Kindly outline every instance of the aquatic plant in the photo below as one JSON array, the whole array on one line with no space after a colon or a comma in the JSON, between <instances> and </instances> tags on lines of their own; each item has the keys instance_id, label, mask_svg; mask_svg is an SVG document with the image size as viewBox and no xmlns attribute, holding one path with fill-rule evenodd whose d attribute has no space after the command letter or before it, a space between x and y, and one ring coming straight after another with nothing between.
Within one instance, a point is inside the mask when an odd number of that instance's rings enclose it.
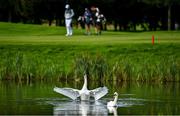
<instances>
[{"instance_id":1,"label":"aquatic plant","mask_svg":"<svg viewBox=\"0 0 180 116\"><path fill-rule=\"evenodd\" d=\"M82 54L84 55L79 55L75 57L74 62L74 68L73 68L75 73L75 77L77 78L83 76L81 75L87 74L88 78L91 73L91 70L90 72L92 65L92 58L90 58L90 55L86 54Z\"/></svg>"},{"instance_id":2,"label":"aquatic plant","mask_svg":"<svg viewBox=\"0 0 180 116\"><path fill-rule=\"evenodd\" d=\"M103 56L99 55L94 56L90 56L90 55L86 53L84 54L80 54L79 56L75 57L74 64L74 68L75 76L76 78L80 77L86 73L89 76L87 77L91 77L92 80L97 80L97 79L102 81L105 76L106 76L108 71L107 72L108 66Z\"/></svg>"},{"instance_id":3,"label":"aquatic plant","mask_svg":"<svg viewBox=\"0 0 180 116\"><path fill-rule=\"evenodd\" d=\"M3 80L9 79L7 80L42 80L51 79L57 80L66 79L64 80L70 79L74 79L78 80L85 73L93 80L106 81L110 80L119 81L128 81L132 80L137 81L148 81L146 82L157 81L163 82L170 81L179 81L180 69L179 61L175 58L169 57L160 60L159 62L158 60L154 62L147 59L140 63L132 60L131 58L126 57L126 59L120 59L116 62L108 62L104 56L99 54L95 55L91 55L86 53L82 54L76 56L73 62L72 68L69 68L69 70L65 69L64 61L59 62L54 60L48 59L39 58L38 56L28 56L21 53L14 54L8 53L4 60L0 63L0 79Z\"/></svg>"},{"instance_id":4,"label":"aquatic plant","mask_svg":"<svg viewBox=\"0 0 180 116\"><path fill-rule=\"evenodd\" d=\"M107 62L103 56L99 54L97 54L92 62L92 70L91 68L92 77L93 77L101 81L107 76L108 72L109 68L108 70L108 66Z\"/></svg>"}]
</instances>

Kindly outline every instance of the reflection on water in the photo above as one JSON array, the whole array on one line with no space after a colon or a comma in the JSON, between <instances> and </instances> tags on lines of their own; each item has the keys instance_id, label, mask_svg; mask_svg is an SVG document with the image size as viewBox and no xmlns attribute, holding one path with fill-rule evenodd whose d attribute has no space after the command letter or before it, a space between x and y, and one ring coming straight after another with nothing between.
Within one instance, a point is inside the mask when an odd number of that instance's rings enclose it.
<instances>
[{"instance_id":1,"label":"reflection on water","mask_svg":"<svg viewBox=\"0 0 180 116\"><path fill-rule=\"evenodd\" d=\"M108 115L108 111L105 105L101 103L96 101L96 102L81 101L77 102L78 101L73 101L71 102L66 102L62 103L62 102L54 104L55 105L53 111L55 116L56 115L80 115L85 116L89 115L96 116L102 115L100 116L106 116Z\"/></svg>"},{"instance_id":2,"label":"reflection on water","mask_svg":"<svg viewBox=\"0 0 180 116\"><path fill-rule=\"evenodd\" d=\"M132 103L128 100L118 99L117 107L107 107L107 100L95 101L70 101L59 99L60 100L56 99L53 101L48 101L47 103L52 105L54 106L53 110L53 114L56 115L77 115L88 116L90 115L95 116L99 116L99 115L103 116L107 116L108 114L116 116L118 115L117 109L120 108L125 107L129 107L133 105L139 105L135 103L137 102Z\"/></svg>"},{"instance_id":3,"label":"reflection on water","mask_svg":"<svg viewBox=\"0 0 180 116\"><path fill-rule=\"evenodd\" d=\"M113 115L132 115L130 114L139 115L180 115L180 83L155 84L139 83L140 84L132 83L122 83L114 84L110 82L105 83L109 90L108 94L97 102L82 102L78 101L74 102L62 95L58 94L53 91L54 86L67 87L71 87L80 89L83 83L71 82L66 82L68 83L62 82L40 82L22 83L18 83L10 81L2 82L0 80L0 115L56 115L60 114L69 115L93 115L91 116L98 115L102 116ZM115 90L119 93L118 108L109 108L106 106L107 102L112 100L112 97ZM89 84L89 89L98 87L98 84L93 82Z\"/></svg>"}]
</instances>

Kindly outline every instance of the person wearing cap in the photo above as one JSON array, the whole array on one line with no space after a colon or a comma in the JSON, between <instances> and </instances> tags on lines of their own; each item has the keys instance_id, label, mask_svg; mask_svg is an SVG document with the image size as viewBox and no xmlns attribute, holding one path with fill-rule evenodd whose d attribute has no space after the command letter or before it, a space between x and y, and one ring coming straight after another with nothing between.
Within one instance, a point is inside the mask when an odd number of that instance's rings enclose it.
<instances>
[{"instance_id":1,"label":"person wearing cap","mask_svg":"<svg viewBox=\"0 0 180 116\"><path fill-rule=\"evenodd\" d=\"M66 31L67 31L66 36L71 36L73 34L72 25L71 26L73 15L74 17L74 13L73 9L71 9L69 4L66 4L65 7L65 11L64 15L65 19Z\"/></svg>"},{"instance_id":2,"label":"person wearing cap","mask_svg":"<svg viewBox=\"0 0 180 116\"><path fill-rule=\"evenodd\" d=\"M101 34L100 27L101 20L100 19L100 11L98 7L93 6L91 7L93 22L93 26L95 27L94 30L95 28L95 33L96 35L100 35Z\"/></svg>"},{"instance_id":3,"label":"person wearing cap","mask_svg":"<svg viewBox=\"0 0 180 116\"><path fill-rule=\"evenodd\" d=\"M103 27L103 23L107 22L106 21L106 19L103 14L100 14L99 10L97 13L96 11L95 17L96 15L95 28L96 30L95 31L97 35L101 35L101 30Z\"/></svg>"}]
</instances>

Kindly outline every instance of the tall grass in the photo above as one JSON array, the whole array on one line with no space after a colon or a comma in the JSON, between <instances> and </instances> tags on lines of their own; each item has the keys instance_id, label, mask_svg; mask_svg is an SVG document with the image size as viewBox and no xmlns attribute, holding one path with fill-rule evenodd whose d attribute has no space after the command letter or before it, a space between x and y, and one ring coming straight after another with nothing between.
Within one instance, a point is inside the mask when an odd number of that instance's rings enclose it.
<instances>
[{"instance_id":1,"label":"tall grass","mask_svg":"<svg viewBox=\"0 0 180 116\"><path fill-rule=\"evenodd\" d=\"M87 53L83 53L76 56L74 58L72 66L69 70L65 70L65 65L62 61L58 62L47 58L44 59L36 56L27 56L21 53L15 54L7 54L7 55L0 67L0 74L1 80L42 80L51 79L56 80L65 79L63 80L72 79L80 79L84 73L88 74L88 77L93 80L106 81L112 80L117 81L131 81L129 80L138 81L148 82L155 81L159 82L176 81L180 81L180 66L179 62L176 58L172 57L168 57L164 58L159 61L152 61L148 59L142 60L141 62L133 61L130 57L125 59L120 59L116 62L109 62L105 56L99 54L91 55Z\"/></svg>"},{"instance_id":2,"label":"tall grass","mask_svg":"<svg viewBox=\"0 0 180 116\"><path fill-rule=\"evenodd\" d=\"M48 59L44 59L37 56L27 56L21 53L16 53L18 54L7 54L6 58L2 61L1 65L0 76L2 80L36 80L53 79L59 79L59 77L64 77L64 73L65 73L63 66L63 64L57 63L55 61Z\"/></svg>"},{"instance_id":3,"label":"tall grass","mask_svg":"<svg viewBox=\"0 0 180 116\"><path fill-rule=\"evenodd\" d=\"M103 77L107 77L108 73L108 65L104 57L99 54L98 54L94 56L90 56L89 54L85 53L86 54L81 54L75 57L74 64L74 69L76 77L80 77L84 74L87 74L89 78L90 77L94 80L99 80L101 81L105 78Z\"/></svg>"}]
</instances>

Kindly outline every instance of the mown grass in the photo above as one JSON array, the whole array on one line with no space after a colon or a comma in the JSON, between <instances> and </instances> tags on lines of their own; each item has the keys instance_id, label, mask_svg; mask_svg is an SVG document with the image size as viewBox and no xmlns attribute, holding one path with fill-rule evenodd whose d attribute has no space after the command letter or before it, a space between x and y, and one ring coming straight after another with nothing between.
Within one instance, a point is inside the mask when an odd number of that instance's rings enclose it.
<instances>
[{"instance_id":1,"label":"mown grass","mask_svg":"<svg viewBox=\"0 0 180 116\"><path fill-rule=\"evenodd\" d=\"M14 24L8 23L0 23L0 79L4 80L8 79L13 80L39 80L50 79L54 80L69 79L79 80L86 71L91 79L105 81L111 80L122 81L136 80L141 81L155 81L159 82L168 81L180 81L180 33L177 31L145 32L118 32L108 31L99 36L94 35L88 36L83 35L83 30L79 29L74 29L74 35L71 37L65 37L65 27L51 27L35 25ZM155 44L151 45L151 38L153 34L155 37Z\"/></svg>"}]
</instances>

